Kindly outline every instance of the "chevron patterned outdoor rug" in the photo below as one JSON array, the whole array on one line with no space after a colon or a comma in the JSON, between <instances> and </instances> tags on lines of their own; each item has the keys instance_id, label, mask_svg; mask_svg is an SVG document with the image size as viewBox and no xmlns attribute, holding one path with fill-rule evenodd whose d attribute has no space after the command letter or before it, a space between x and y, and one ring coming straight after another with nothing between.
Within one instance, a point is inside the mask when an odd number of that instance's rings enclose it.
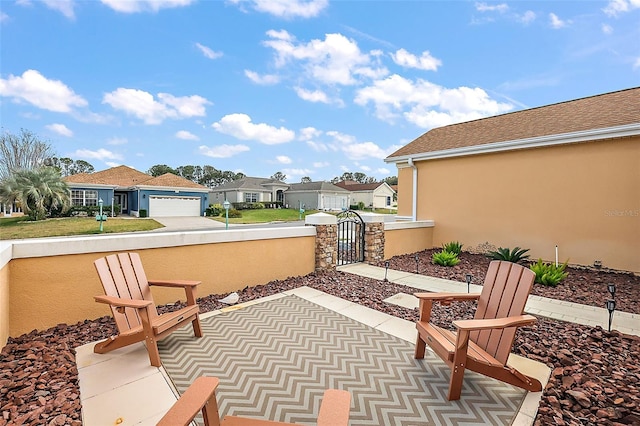
<instances>
[{"instance_id":1,"label":"chevron patterned outdoor rug","mask_svg":"<svg viewBox=\"0 0 640 426\"><path fill-rule=\"evenodd\" d=\"M352 393L350 425L444 425L511 424L525 395L525 391L469 371L466 372L461 401L446 401L450 369L436 356L428 350L424 360L413 360L413 344L379 331L332 311L295 296L287 296L276 300L261 303L207 318L202 321L204 338L194 339L191 327L185 327L160 342L160 352L164 367L181 394L199 375L218 376L220 380L217 396L221 416L229 414L314 425L325 388L345 389Z\"/></svg>"}]
</instances>

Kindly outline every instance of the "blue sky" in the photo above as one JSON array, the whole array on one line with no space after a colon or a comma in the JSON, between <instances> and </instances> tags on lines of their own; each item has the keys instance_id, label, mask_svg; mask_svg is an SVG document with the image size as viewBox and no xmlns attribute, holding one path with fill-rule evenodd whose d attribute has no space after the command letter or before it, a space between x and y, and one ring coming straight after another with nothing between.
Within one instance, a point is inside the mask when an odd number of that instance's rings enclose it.
<instances>
[{"instance_id":1,"label":"blue sky","mask_svg":"<svg viewBox=\"0 0 640 426\"><path fill-rule=\"evenodd\" d=\"M58 156L89 161L97 171L123 164L146 172L152 165L206 165L265 178L281 170L292 184L305 175L315 180L328 180L346 171L361 172L379 179L398 174L383 158L433 127L634 87L640 86L640 0L478 2L474 1L184 0L0 0L0 109L2 130L15 133L24 127L51 143Z\"/></svg>"}]
</instances>

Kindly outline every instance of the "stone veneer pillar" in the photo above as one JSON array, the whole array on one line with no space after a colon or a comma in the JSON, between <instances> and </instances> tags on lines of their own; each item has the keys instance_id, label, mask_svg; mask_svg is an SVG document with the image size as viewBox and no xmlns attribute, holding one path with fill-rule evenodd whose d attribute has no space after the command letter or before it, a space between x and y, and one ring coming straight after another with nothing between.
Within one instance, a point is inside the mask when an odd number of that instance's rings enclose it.
<instances>
[{"instance_id":1,"label":"stone veneer pillar","mask_svg":"<svg viewBox=\"0 0 640 426\"><path fill-rule=\"evenodd\" d=\"M365 237L364 262L370 264L376 264L379 262L384 260L385 238L384 227L384 216L379 214L369 213L364 213L360 215L365 223Z\"/></svg>"},{"instance_id":2,"label":"stone veneer pillar","mask_svg":"<svg viewBox=\"0 0 640 426\"><path fill-rule=\"evenodd\" d=\"M315 265L316 271L325 270L334 270L337 264L337 248L338 244L337 235L337 217L326 213L316 213L305 217L305 226L315 226L316 230Z\"/></svg>"}]
</instances>

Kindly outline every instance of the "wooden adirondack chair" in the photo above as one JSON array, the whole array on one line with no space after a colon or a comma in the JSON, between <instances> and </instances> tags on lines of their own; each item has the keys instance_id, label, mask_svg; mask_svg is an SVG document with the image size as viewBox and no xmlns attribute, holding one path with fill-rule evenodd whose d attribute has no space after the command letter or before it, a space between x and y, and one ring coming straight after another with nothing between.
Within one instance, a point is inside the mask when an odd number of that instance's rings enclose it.
<instances>
[{"instance_id":1,"label":"wooden adirondack chair","mask_svg":"<svg viewBox=\"0 0 640 426\"><path fill-rule=\"evenodd\" d=\"M453 293L415 293L420 300L420 318L416 325L418 336L415 351L415 359L424 359L426 343L452 368L449 389L448 400L460 400L464 372L468 369L530 391L539 391L543 388L537 379L527 376L507 364L515 336L517 327L534 323L535 317L523 314L525 305L536 275L531 270L520 265L503 261L492 261L489 266L481 294ZM433 301L443 304L465 300L477 300L478 304L474 319L453 321L457 334L430 323L430 319Z\"/></svg>"},{"instance_id":2,"label":"wooden adirondack chair","mask_svg":"<svg viewBox=\"0 0 640 426\"><path fill-rule=\"evenodd\" d=\"M220 421L215 391L219 383L219 378L202 376L196 379L179 399L160 421L156 426L189 426L199 411L202 412L205 426L290 426L294 424L234 416L226 416ZM350 398L350 393L342 390L328 389L324 393L317 421L317 426L347 426L349 422Z\"/></svg>"},{"instance_id":3,"label":"wooden adirondack chair","mask_svg":"<svg viewBox=\"0 0 640 426\"><path fill-rule=\"evenodd\" d=\"M156 342L190 321L196 337L203 337L198 314L200 309L196 303L196 288L200 281L174 280L147 280L140 257L137 253L123 253L98 259L94 263L106 295L93 297L97 302L109 304L119 332L118 336L113 336L95 345L94 352L102 354L141 341L145 341L151 365L159 367L161 362ZM150 285L184 288L187 300L187 306L179 310L159 315L151 294Z\"/></svg>"}]
</instances>

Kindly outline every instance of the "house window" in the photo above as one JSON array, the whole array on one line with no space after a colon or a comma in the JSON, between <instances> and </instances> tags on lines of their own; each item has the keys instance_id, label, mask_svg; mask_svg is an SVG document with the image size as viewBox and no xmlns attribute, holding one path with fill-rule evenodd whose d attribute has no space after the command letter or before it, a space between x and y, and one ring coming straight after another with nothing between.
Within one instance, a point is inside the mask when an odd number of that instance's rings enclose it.
<instances>
[{"instance_id":1,"label":"house window","mask_svg":"<svg viewBox=\"0 0 640 426\"><path fill-rule=\"evenodd\" d=\"M258 202L258 194L256 193L244 193L245 197L245 199L244 201L248 203L254 203Z\"/></svg>"},{"instance_id":2,"label":"house window","mask_svg":"<svg viewBox=\"0 0 640 426\"><path fill-rule=\"evenodd\" d=\"M98 199L98 192L93 190L71 190L71 197L72 205L77 206L96 206Z\"/></svg>"},{"instance_id":3,"label":"house window","mask_svg":"<svg viewBox=\"0 0 640 426\"><path fill-rule=\"evenodd\" d=\"M391 204L391 198L392 197L388 196L386 198L386 206L390 206Z\"/></svg>"}]
</instances>

